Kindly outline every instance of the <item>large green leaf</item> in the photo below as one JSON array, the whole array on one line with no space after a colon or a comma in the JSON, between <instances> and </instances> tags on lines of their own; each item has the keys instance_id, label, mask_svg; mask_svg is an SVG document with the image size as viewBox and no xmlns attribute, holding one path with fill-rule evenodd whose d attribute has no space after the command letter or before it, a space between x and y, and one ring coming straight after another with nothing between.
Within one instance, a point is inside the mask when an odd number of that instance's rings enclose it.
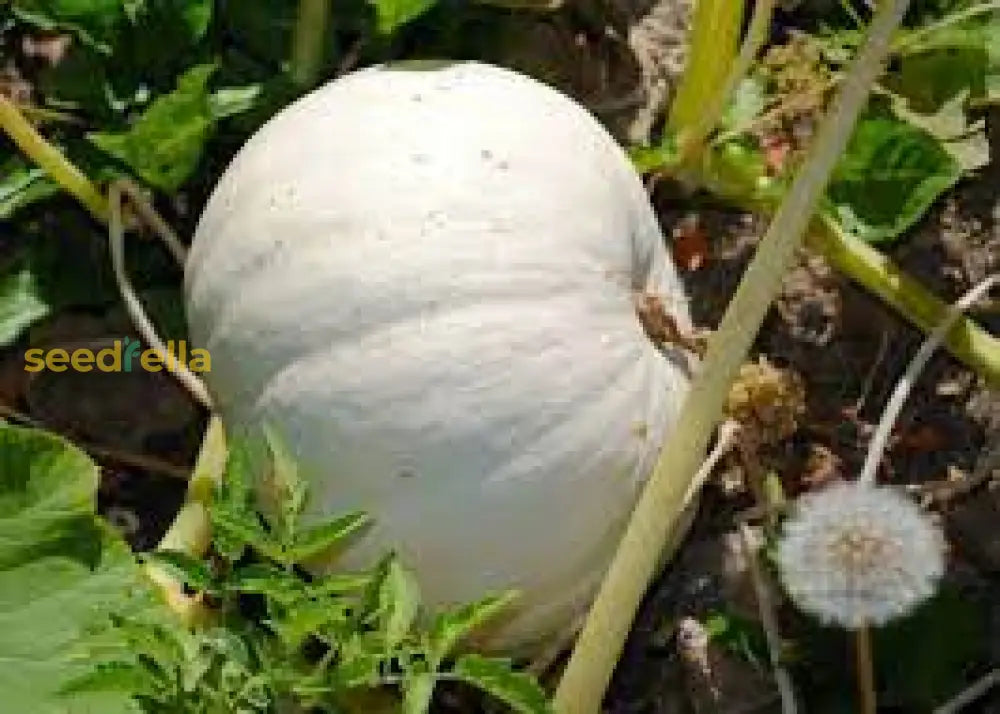
<instances>
[{"instance_id":1,"label":"large green leaf","mask_svg":"<svg viewBox=\"0 0 1000 714\"><path fill-rule=\"evenodd\" d=\"M111 693L65 698L58 693L72 679L89 671L92 664L83 654L86 630L97 623L104 609L124 600L138 582L136 565L126 545L97 520L94 514L98 476L97 467L87 456L59 438L45 432L0 424L0 664L0 688L3 711L29 714L114 714L137 711L127 695Z\"/></svg>"},{"instance_id":2,"label":"large green leaf","mask_svg":"<svg viewBox=\"0 0 1000 714\"><path fill-rule=\"evenodd\" d=\"M844 156L835 170L827 193L828 205L845 228L867 241L887 241L898 237L918 221L938 197L957 182L963 173L960 165L933 136L918 127L890 118L869 117L859 123Z\"/></svg>"},{"instance_id":3,"label":"large green leaf","mask_svg":"<svg viewBox=\"0 0 1000 714\"><path fill-rule=\"evenodd\" d=\"M97 132L89 135L89 139L98 147L127 165L152 186L169 192L178 189L197 167L214 124L213 104L207 82L217 67L212 63L191 68L179 78L175 91L157 98L127 133Z\"/></svg>"}]
</instances>

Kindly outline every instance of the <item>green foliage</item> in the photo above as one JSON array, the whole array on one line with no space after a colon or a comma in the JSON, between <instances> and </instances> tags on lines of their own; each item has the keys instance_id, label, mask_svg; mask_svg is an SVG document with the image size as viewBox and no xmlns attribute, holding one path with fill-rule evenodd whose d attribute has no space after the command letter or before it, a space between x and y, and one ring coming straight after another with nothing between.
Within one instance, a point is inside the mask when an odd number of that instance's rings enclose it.
<instances>
[{"instance_id":1,"label":"green foliage","mask_svg":"<svg viewBox=\"0 0 1000 714\"><path fill-rule=\"evenodd\" d=\"M373 7L376 15L376 27L379 34L388 35L404 24L409 22L424 13L436 4L437 0L368 0Z\"/></svg>"},{"instance_id":2,"label":"green foliage","mask_svg":"<svg viewBox=\"0 0 1000 714\"><path fill-rule=\"evenodd\" d=\"M307 526L301 522L307 495L288 452L272 432L263 439L236 438L213 508L214 552L203 560L178 552L158 552L142 556L210 604L210 624L193 629L183 626L151 591L127 546L95 515L98 468L86 455L52 434L0 423L0 661L0 682L5 710L43 714L217 714L309 710L337 712L367 691L396 690L407 714L425 713L439 681L462 681L479 688L521 714L540 714L550 711L543 691L531 677L515 671L509 661L455 653L467 634L499 615L514 597L509 592L431 616L423 614L416 580L391 554L369 572L308 574L301 562L348 540L367 520L358 513ZM253 484L272 480L276 497L266 515L251 507Z\"/></svg>"},{"instance_id":3,"label":"green foliage","mask_svg":"<svg viewBox=\"0 0 1000 714\"><path fill-rule=\"evenodd\" d=\"M41 294L37 282L37 277L29 265L25 263L22 256L17 256L10 264L0 270L0 348L13 343L21 333L34 322L48 315L50 311L50 307Z\"/></svg>"},{"instance_id":4,"label":"green foliage","mask_svg":"<svg viewBox=\"0 0 1000 714\"><path fill-rule=\"evenodd\" d=\"M97 147L124 163L148 184L165 191L173 191L180 187L197 167L214 122L214 110L208 88L208 80L217 68L211 64L194 66L179 78L176 90L157 99L126 132L94 132L88 137ZM230 100L227 110L232 111L233 104Z\"/></svg>"},{"instance_id":5,"label":"green foliage","mask_svg":"<svg viewBox=\"0 0 1000 714\"><path fill-rule=\"evenodd\" d=\"M114 714L137 711L127 695L110 690L66 701L58 694L65 683L89 670L83 645L86 629L98 623L101 609L124 606L129 589L138 584L136 566L126 546L94 517L98 470L85 454L53 435L0 423L0 662L0 688L5 712Z\"/></svg>"},{"instance_id":6,"label":"green foliage","mask_svg":"<svg viewBox=\"0 0 1000 714\"><path fill-rule=\"evenodd\" d=\"M211 508L214 556L202 561L178 552L153 553L145 557L214 604L214 627L193 632L160 621L117 617L117 631L129 643L117 656L103 659L95 671L74 683L73 691L98 692L112 686L131 691L145 712L169 714L192 712L271 712L283 702L337 712L359 693L386 688L399 690L407 714L426 712L438 681L461 680L478 687L524 714L548 712L545 695L532 678L517 672L504 660L465 656L451 660L465 635L497 615L513 598L507 593L427 618L422 612L418 584L397 558L390 555L368 573L307 572L304 562L341 546L368 523L364 514L350 514L317 524L304 524L305 488L285 445L269 430L261 438L246 436L233 439L223 482ZM257 492L264 495L264 514L253 506Z\"/></svg>"},{"instance_id":7,"label":"green foliage","mask_svg":"<svg viewBox=\"0 0 1000 714\"><path fill-rule=\"evenodd\" d=\"M892 118L864 118L856 128L847 151L835 171L827 192L828 200L841 224L864 240L875 242L896 238L916 223L939 196L954 185L962 175L961 167L930 133Z\"/></svg>"}]
</instances>

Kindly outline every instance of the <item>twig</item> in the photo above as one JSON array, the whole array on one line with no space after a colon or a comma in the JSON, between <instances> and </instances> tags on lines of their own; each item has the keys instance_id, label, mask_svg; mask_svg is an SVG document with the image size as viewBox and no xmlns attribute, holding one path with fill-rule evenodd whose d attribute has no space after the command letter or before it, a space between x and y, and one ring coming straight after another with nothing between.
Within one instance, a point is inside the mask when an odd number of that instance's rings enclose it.
<instances>
[{"instance_id":1,"label":"twig","mask_svg":"<svg viewBox=\"0 0 1000 714\"><path fill-rule=\"evenodd\" d=\"M882 414L880 421L870 442L864 465L859 477L859 482L873 484L875 480L877 470L893 427L907 397L914 385L916 379L938 346L944 341L945 337L965 310L984 295L1000 281L1000 274L994 274L989 276L970 290L948 309L943 319L926 338L899 380Z\"/></svg>"},{"instance_id":2,"label":"twig","mask_svg":"<svg viewBox=\"0 0 1000 714\"><path fill-rule=\"evenodd\" d=\"M749 570L768 647L769 655L776 685L780 694L783 714L796 714L797 710L795 693L793 681L789 672L782 662L781 650L782 648L772 594L759 565L757 550L754 546L749 526L742 521L738 526L746 556Z\"/></svg>"},{"instance_id":3,"label":"twig","mask_svg":"<svg viewBox=\"0 0 1000 714\"><path fill-rule=\"evenodd\" d=\"M142 194L130 181L116 181L110 188L109 240L113 271L125 306L138 332L151 347L162 355L167 355L169 351L158 335L129 279L124 257L124 227L122 213L123 195L127 194L134 199ZM197 401L210 410L214 406L206 385L183 364L178 361L170 371ZM148 220L147 210L158 219L150 222L160 234L179 260L183 261L183 250L177 238L163 221L159 220L151 206L144 206L141 198L135 203L141 215Z\"/></svg>"},{"instance_id":4,"label":"twig","mask_svg":"<svg viewBox=\"0 0 1000 714\"><path fill-rule=\"evenodd\" d=\"M934 710L933 714L954 714L983 695L995 686L1000 685L1000 669L994 669L944 704Z\"/></svg>"},{"instance_id":5,"label":"twig","mask_svg":"<svg viewBox=\"0 0 1000 714\"><path fill-rule=\"evenodd\" d=\"M908 6L908 0L889 0L880 3L866 43L839 90L832 108L822 124L803 167L776 214L727 309L718 330L711 336L705 360L690 390L676 424L641 495L556 692L553 705L557 714L591 714L598 711L641 599L658 566L661 551L674 532L692 479L698 470L731 385L781 285L782 278L795 253L833 169L842 154L887 53L890 40Z\"/></svg>"},{"instance_id":6,"label":"twig","mask_svg":"<svg viewBox=\"0 0 1000 714\"><path fill-rule=\"evenodd\" d=\"M719 426L716 444L692 479L683 501L684 507L689 506L710 477L719 461L738 443L738 438L741 427L735 420L728 419Z\"/></svg>"},{"instance_id":7,"label":"twig","mask_svg":"<svg viewBox=\"0 0 1000 714\"><path fill-rule=\"evenodd\" d=\"M854 631L855 654L856 662L861 714L877 714L877 698L875 685L871 638L870 629L865 626Z\"/></svg>"},{"instance_id":8,"label":"twig","mask_svg":"<svg viewBox=\"0 0 1000 714\"><path fill-rule=\"evenodd\" d=\"M189 475L187 469L181 466L153 456L132 453L80 440L72 434L61 433L44 423L26 414L4 404L0 404L0 416L34 428L43 429L57 434L70 441L80 449L97 457L134 467L153 473L157 473L174 478L187 479Z\"/></svg>"}]
</instances>

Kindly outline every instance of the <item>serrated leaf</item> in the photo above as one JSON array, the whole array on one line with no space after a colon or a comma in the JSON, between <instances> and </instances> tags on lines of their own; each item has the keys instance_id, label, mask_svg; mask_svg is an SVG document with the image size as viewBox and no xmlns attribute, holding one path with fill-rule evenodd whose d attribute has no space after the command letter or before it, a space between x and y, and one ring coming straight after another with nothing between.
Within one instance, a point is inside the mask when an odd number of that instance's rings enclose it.
<instances>
[{"instance_id":1,"label":"serrated leaf","mask_svg":"<svg viewBox=\"0 0 1000 714\"><path fill-rule=\"evenodd\" d=\"M256 512L243 509L230 508L224 505L215 505L210 509L213 538L213 542L221 554L231 560L236 560L241 557L247 547L277 562L283 562L284 552L280 545L273 541L261 525Z\"/></svg>"},{"instance_id":2,"label":"serrated leaf","mask_svg":"<svg viewBox=\"0 0 1000 714\"><path fill-rule=\"evenodd\" d=\"M126 599L129 590L140 582L136 564L126 545L94 517L98 468L87 456L59 438L45 432L0 424L0 662L0 689L4 711L40 714L92 713L111 714L136 711L130 700L117 692L65 699L58 692L72 680L90 671L93 662L78 655L88 628L97 623L103 611Z\"/></svg>"},{"instance_id":3,"label":"serrated leaf","mask_svg":"<svg viewBox=\"0 0 1000 714\"><path fill-rule=\"evenodd\" d=\"M261 488L261 496L268 505L268 518L270 526L283 546L290 547L296 538L298 523L306 501L306 487L299 475L297 466L284 439L271 426L265 426L263 431L269 454L267 473L262 474L259 480ZM286 557L288 562L294 562L294 558Z\"/></svg>"},{"instance_id":4,"label":"serrated leaf","mask_svg":"<svg viewBox=\"0 0 1000 714\"><path fill-rule=\"evenodd\" d=\"M403 567L397 558L393 557L386 562L384 572L378 584L377 599L377 611L386 650L392 650L404 641L419 612L420 600L419 587L413 575Z\"/></svg>"},{"instance_id":5,"label":"serrated leaf","mask_svg":"<svg viewBox=\"0 0 1000 714\"><path fill-rule=\"evenodd\" d=\"M264 596L282 605L289 605L303 598L308 595L306 585L299 577L284 570L268 564L256 563L238 568L225 585L232 593L245 594L255 594Z\"/></svg>"},{"instance_id":6,"label":"serrated leaf","mask_svg":"<svg viewBox=\"0 0 1000 714\"><path fill-rule=\"evenodd\" d=\"M544 691L534 678L529 675L514 671L509 660L483 657L478 655L467 655L460 658L451 672L456 677L478 688L505 703L517 714L551 714L552 710Z\"/></svg>"},{"instance_id":7,"label":"serrated leaf","mask_svg":"<svg viewBox=\"0 0 1000 714\"><path fill-rule=\"evenodd\" d=\"M430 673L419 673L404 677L402 686L403 696L402 708L403 714L426 714L430 706L436 682L434 675Z\"/></svg>"},{"instance_id":8,"label":"serrated leaf","mask_svg":"<svg viewBox=\"0 0 1000 714\"><path fill-rule=\"evenodd\" d=\"M354 512L317 526L312 527L297 535L293 545L288 554L290 561L297 564L305 562L325 554L351 536L368 525L371 521L368 515L362 512Z\"/></svg>"},{"instance_id":9,"label":"serrated leaf","mask_svg":"<svg viewBox=\"0 0 1000 714\"><path fill-rule=\"evenodd\" d=\"M310 635L316 634L329 627L337 628L348 621L345 606L327 599L318 601L303 600L295 604L279 619L272 619L269 623L288 649L297 650Z\"/></svg>"},{"instance_id":10,"label":"serrated leaf","mask_svg":"<svg viewBox=\"0 0 1000 714\"><path fill-rule=\"evenodd\" d=\"M89 134L88 138L95 146L124 163L152 186L168 192L176 191L199 165L204 147L214 125L208 82L217 67L213 63L193 67L180 76L175 91L157 98L132 127L126 132L98 132Z\"/></svg>"},{"instance_id":11,"label":"serrated leaf","mask_svg":"<svg viewBox=\"0 0 1000 714\"><path fill-rule=\"evenodd\" d=\"M374 8L376 16L376 28L378 33L382 35L391 35L401 26L415 19L429 10L436 4L437 0L368 0L369 4Z\"/></svg>"},{"instance_id":12,"label":"serrated leaf","mask_svg":"<svg viewBox=\"0 0 1000 714\"><path fill-rule=\"evenodd\" d=\"M179 551L160 550L143 555L143 561L153 564L169 573L173 579L186 585L194 590L207 591L213 590L215 586L215 578L208 564L201 560Z\"/></svg>"},{"instance_id":13,"label":"serrated leaf","mask_svg":"<svg viewBox=\"0 0 1000 714\"><path fill-rule=\"evenodd\" d=\"M450 654L460 640L508 608L517 599L518 594L514 591L490 597L438 614L430 625L428 636L429 651L427 655L433 668L437 669L441 661Z\"/></svg>"},{"instance_id":14,"label":"serrated leaf","mask_svg":"<svg viewBox=\"0 0 1000 714\"><path fill-rule=\"evenodd\" d=\"M958 181L962 174L961 168L933 136L918 128L893 119L876 117L863 119L856 128L846 152L835 170L827 192L827 198L832 211L845 228L866 241L875 242L895 239L917 222L938 198Z\"/></svg>"}]
</instances>

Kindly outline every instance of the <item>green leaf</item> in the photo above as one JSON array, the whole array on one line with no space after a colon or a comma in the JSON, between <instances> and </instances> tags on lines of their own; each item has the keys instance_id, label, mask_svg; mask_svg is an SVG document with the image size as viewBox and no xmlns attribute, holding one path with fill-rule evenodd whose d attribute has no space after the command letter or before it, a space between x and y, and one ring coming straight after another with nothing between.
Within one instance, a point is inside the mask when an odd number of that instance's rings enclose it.
<instances>
[{"instance_id":1,"label":"green leaf","mask_svg":"<svg viewBox=\"0 0 1000 714\"><path fill-rule=\"evenodd\" d=\"M260 484L266 493L262 495L267 505L268 520L279 541L286 547L290 546L296 537L299 520L306 502L306 487L299 474L297 465L284 439L271 427L265 426L263 430L268 450L268 468L266 473L261 474ZM288 562L293 562L294 558L288 558Z\"/></svg>"},{"instance_id":2,"label":"green leaf","mask_svg":"<svg viewBox=\"0 0 1000 714\"><path fill-rule=\"evenodd\" d=\"M828 203L834 214L844 227L866 241L876 242L895 239L917 222L938 198L958 181L962 174L960 165L930 134L914 126L892 119L876 117L863 119L856 128L847 150L834 172L827 194Z\"/></svg>"},{"instance_id":3,"label":"green leaf","mask_svg":"<svg viewBox=\"0 0 1000 714\"><path fill-rule=\"evenodd\" d=\"M88 134L89 140L100 149L126 164L150 185L168 192L176 191L199 165L205 144L214 126L213 111L207 83L217 67L213 64L196 65L181 76L174 91L155 100L128 132L99 132Z\"/></svg>"},{"instance_id":4,"label":"green leaf","mask_svg":"<svg viewBox=\"0 0 1000 714\"><path fill-rule=\"evenodd\" d=\"M18 18L43 30L67 29L73 32L85 43L98 47L105 51L109 51L108 43L111 39L118 23L124 19L124 3L120 0L12 0L11 9Z\"/></svg>"},{"instance_id":5,"label":"green leaf","mask_svg":"<svg viewBox=\"0 0 1000 714\"><path fill-rule=\"evenodd\" d=\"M377 611L386 650L390 650L402 643L408 634L419 612L420 600L419 586L413 576L394 556L385 562L383 574L378 584L377 595Z\"/></svg>"},{"instance_id":6,"label":"green leaf","mask_svg":"<svg viewBox=\"0 0 1000 714\"><path fill-rule=\"evenodd\" d=\"M367 514L360 512L353 512L320 525L312 527L301 533L297 534L293 545L288 554L289 559L296 564L303 563L321 555L327 555L334 547L339 545L346 539L368 525L371 521Z\"/></svg>"},{"instance_id":7,"label":"green leaf","mask_svg":"<svg viewBox=\"0 0 1000 714\"><path fill-rule=\"evenodd\" d=\"M13 157L0 165L0 220L8 220L19 210L27 206L50 197L58 192L58 187L48 179L44 171L27 165L18 157Z\"/></svg>"},{"instance_id":8,"label":"green leaf","mask_svg":"<svg viewBox=\"0 0 1000 714\"><path fill-rule=\"evenodd\" d=\"M729 132L739 133L748 130L756 119L763 113L765 106L765 90L763 80L753 77L745 77L735 88L732 99L721 119L721 126Z\"/></svg>"},{"instance_id":9,"label":"green leaf","mask_svg":"<svg viewBox=\"0 0 1000 714\"><path fill-rule=\"evenodd\" d=\"M143 555L142 560L155 565L169 573L174 579L195 590L204 591L212 591L216 585L214 576L208 564L183 552L166 550L160 550Z\"/></svg>"},{"instance_id":10,"label":"green leaf","mask_svg":"<svg viewBox=\"0 0 1000 714\"><path fill-rule=\"evenodd\" d=\"M253 108L260 97L263 89L259 83L242 87L229 87L216 90L210 97L210 110L213 120L217 121L246 112Z\"/></svg>"},{"instance_id":11,"label":"green leaf","mask_svg":"<svg viewBox=\"0 0 1000 714\"><path fill-rule=\"evenodd\" d=\"M936 138L944 149L956 160L963 172L971 172L986 166L990 160L990 150L985 121L980 118L971 123L967 113L968 91L964 91L954 97L945 101L933 111L923 113L913 109L908 98L892 93L888 93L892 113L900 119L927 132Z\"/></svg>"},{"instance_id":12,"label":"green leaf","mask_svg":"<svg viewBox=\"0 0 1000 714\"><path fill-rule=\"evenodd\" d=\"M436 682L434 675L426 672L406 676L403 681L403 699L402 708L403 714L425 714L429 709Z\"/></svg>"},{"instance_id":13,"label":"green leaf","mask_svg":"<svg viewBox=\"0 0 1000 714\"><path fill-rule=\"evenodd\" d=\"M437 615L431 623L428 636L429 650L427 654L434 669L438 667L441 661L450 654L459 641L473 631L495 617L510 606L518 597L518 593L512 591L506 593L485 598L477 602L464 605Z\"/></svg>"},{"instance_id":14,"label":"green leaf","mask_svg":"<svg viewBox=\"0 0 1000 714\"><path fill-rule=\"evenodd\" d=\"M100 621L100 612L125 600L129 590L140 582L137 567L126 545L93 516L98 478L96 465L84 454L56 436L41 431L0 424L0 663L0 687L4 711L38 714L115 714L138 711L127 697L113 692L63 699L58 692L73 679L90 671L92 662L81 654L86 631Z\"/></svg>"},{"instance_id":15,"label":"green leaf","mask_svg":"<svg viewBox=\"0 0 1000 714\"><path fill-rule=\"evenodd\" d=\"M465 655L457 661L451 674L491 695L510 706L513 711L519 714L550 714L552 710L544 691L534 678L529 675L514 671L509 660L483 657L478 655Z\"/></svg>"},{"instance_id":16,"label":"green leaf","mask_svg":"<svg viewBox=\"0 0 1000 714\"><path fill-rule=\"evenodd\" d=\"M415 19L430 9L436 4L437 0L368 0L375 10L376 16L376 29L380 35L391 35L401 26Z\"/></svg>"},{"instance_id":17,"label":"green leaf","mask_svg":"<svg viewBox=\"0 0 1000 714\"><path fill-rule=\"evenodd\" d=\"M0 268L0 348L8 346L18 339L26 329L39 320L50 314L51 306L42 294L35 271L22 260L16 260L12 265Z\"/></svg>"}]
</instances>

